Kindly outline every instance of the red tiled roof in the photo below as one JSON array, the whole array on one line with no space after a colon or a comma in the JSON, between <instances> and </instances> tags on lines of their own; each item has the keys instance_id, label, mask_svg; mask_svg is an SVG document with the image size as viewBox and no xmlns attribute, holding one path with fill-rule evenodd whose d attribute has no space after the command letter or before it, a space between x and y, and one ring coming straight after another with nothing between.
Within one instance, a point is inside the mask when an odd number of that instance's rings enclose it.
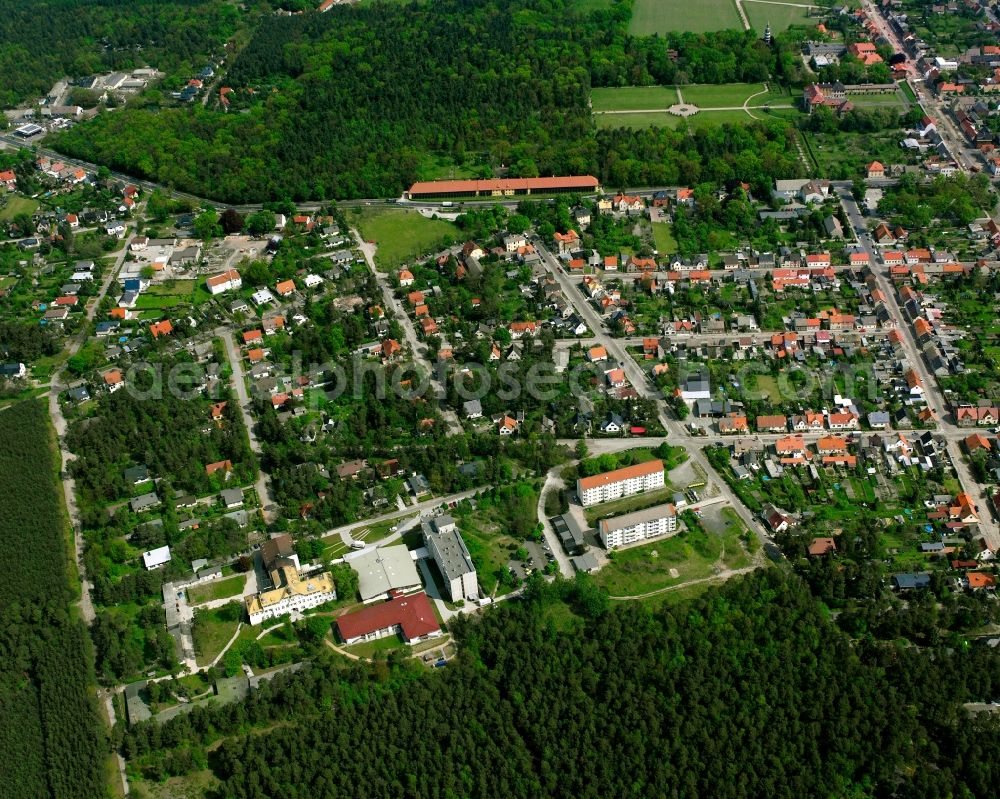
<instances>
[{"instance_id":1,"label":"red tiled roof","mask_svg":"<svg viewBox=\"0 0 1000 799\"><path fill-rule=\"evenodd\" d=\"M344 641L390 627L400 626L405 639L410 640L441 630L425 592L415 594L396 597L390 601L370 606L356 612L339 617L335 622Z\"/></svg>"},{"instance_id":2,"label":"red tiled roof","mask_svg":"<svg viewBox=\"0 0 1000 799\"><path fill-rule=\"evenodd\" d=\"M579 479L579 486L581 490L585 490L622 481L628 479L632 479L663 471L664 466L662 460L654 460Z\"/></svg>"}]
</instances>

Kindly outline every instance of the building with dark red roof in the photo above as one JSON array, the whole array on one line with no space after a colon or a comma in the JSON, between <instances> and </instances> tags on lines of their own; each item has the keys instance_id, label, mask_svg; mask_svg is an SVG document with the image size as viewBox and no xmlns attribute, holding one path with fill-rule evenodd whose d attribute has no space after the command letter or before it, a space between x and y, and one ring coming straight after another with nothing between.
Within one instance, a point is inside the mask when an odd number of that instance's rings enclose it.
<instances>
[{"instance_id":1,"label":"building with dark red roof","mask_svg":"<svg viewBox=\"0 0 1000 799\"><path fill-rule=\"evenodd\" d=\"M341 639L348 644L385 637L398 634L408 643L441 635L441 629L427 595L420 593L396 597L387 602L369 606L359 611L339 617L335 622Z\"/></svg>"}]
</instances>

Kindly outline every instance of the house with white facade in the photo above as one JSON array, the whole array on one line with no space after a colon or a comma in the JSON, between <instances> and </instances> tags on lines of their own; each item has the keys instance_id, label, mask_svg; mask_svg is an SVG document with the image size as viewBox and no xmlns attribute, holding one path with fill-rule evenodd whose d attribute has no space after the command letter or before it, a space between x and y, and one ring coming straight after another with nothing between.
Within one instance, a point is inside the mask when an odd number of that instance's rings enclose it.
<instances>
[{"instance_id":1,"label":"house with white facade","mask_svg":"<svg viewBox=\"0 0 1000 799\"><path fill-rule=\"evenodd\" d=\"M577 479L577 493L582 505L588 506L629 496L644 491L653 490L665 487L664 466L662 460L654 460L591 476Z\"/></svg>"},{"instance_id":2,"label":"house with white facade","mask_svg":"<svg viewBox=\"0 0 1000 799\"><path fill-rule=\"evenodd\" d=\"M668 503L599 521L599 531L602 542L607 550L617 547L648 539L671 534L677 531L677 515L675 506Z\"/></svg>"}]
</instances>

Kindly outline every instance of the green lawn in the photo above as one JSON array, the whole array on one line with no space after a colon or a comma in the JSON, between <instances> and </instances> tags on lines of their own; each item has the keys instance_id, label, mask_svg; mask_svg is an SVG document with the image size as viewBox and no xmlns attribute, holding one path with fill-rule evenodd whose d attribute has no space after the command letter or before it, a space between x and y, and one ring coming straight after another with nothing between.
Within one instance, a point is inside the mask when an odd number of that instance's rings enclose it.
<instances>
[{"instance_id":1,"label":"green lawn","mask_svg":"<svg viewBox=\"0 0 1000 799\"><path fill-rule=\"evenodd\" d=\"M857 107L897 107L901 110L905 110L907 103L906 98L901 91L897 91L893 94L874 94L876 95L851 93L847 95L848 99Z\"/></svg>"},{"instance_id":2,"label":"green lawn","mask_svg":"<svg viewBox=\"0 0 1000 799\"><path fill-rule=\"evenodd\" d=\"M208 296L201 281L187 280L174 280L159 284L153 284L138 296L135 307L139 310L169 309L180 306L188 306L203 301L199 296L200 290Z\"/></svg>"},{"instance_id":3,"label":"green lawn","mask_svg":"<svg viewBox=\"0 0 1000 799\"><path fill-rule=\"evenodd\" d=\"M703 32L730 29L742 30L742 23L737 13L734 0L700 0L694 3L687 0L635 0L632 17L629 27L629 33L640 36L668 33L678 31Z\"/></svg>"},{"instance_id":4,"label":"green lawn","mask_svg":"<svg viewBox=\"0 0 1000 799\"><path fill-rule=\"evenodd\" d=\"M755 83L715 84L714 85L700 84L679 87L685 102L704 108L723 108L741 106L747 98L766 89L765 84ZM753 105L760 105L767 101L769 95L762 95L754 100Z\"/></svg>"},{"instance_id":5,"label":"green lawn","mask_svg":"<svg viewBox=\"0 0 1000 799\"><path fill-rule=\"evenodd\" d=\"M360 214L349 214L349 220L356 225L364 239L375 241L378 246L376 262L383 269L392 269L412 260L431 254L459 235L459 230L453 223L439 219L428 219L415 212L393 209L367 207L360 210Z\"/></svg>"},{"instance_id":6,"label":"green lawn","mask_svg":"<svg viewBox=\"0 0 1000 799\"><path fill-rule=\"evenodd\" d=\"M614 597L636 596L688 581L712 576L715 572L713 565L721 559L727 568L741 568L749 564L750 559L739 538L745 528L735 515L727 515L723 510L721 523L708 530L698 529L686 530L670 537L653 541L647 544L615 552L610 563L596 575L596 581ZM676 577L671 574L671 568L677 571Z\"/></svg>"},{"instance_id":7,"label":"green lawn","mask_svg":"<svg viewBox=\"0 0 1000 799\"><path fill-rule=\"evenodd\" d=\"M716 561L721 553L721 540L716 536L699 535L696 542L688 532L682 532L674 536L614 553L612 561L596 575L596 581L614 597L637 596L669 586L710 576L712 572L711 564ZM677 577L671 576L671 569L677 570Z\"/></svg>"},{"instance_id":8,"label":"green lawn","mask_svg":"<svg viewBox=\"0 0 1000 799\"><path fill-rule=\"evenodd\" d=\"M202 585L195 586L186 590L187 600L190 605L195 605L231 597L242 595L246 581L245 575L238 575L227 579L213 581Z\"/></svg>"},{"instance_id":9,"label":"green lawn","mask_svg":"<svg viewBox=\"0 0 1000 799\"><path fill-rule=\"evenodd\" d=\"M217 656L235 633L243 612L227 605L221 608L197 611L193 625L193 637L196 656L196 661L199 666L207 665Z\"/></svg>"},{"instance_id":10,"label":"green lawn","mask_svg":"<svg viewBox=\"0 0 1000 799\"><path fill-rule=\"evenodd\" d=\"M614 501L591 506L585 509L585 516L590 526L595 526L598 519L620 515L670 501L676 489L669 485L664 488L640 493Z\"/></svg>"},{"instance_id":11,"label":"green lawn","mask_svg":"<svg viewBox=\"0 0 1000 799\"><path fill-rule=\"evenodd\" d=\"M602 129L621 128L676 127L680 118L664 113L631 113L629 114L599 114L594 117L597 127Z\"/></svg>"},{"instance_id":12,"label":"green lawn","mask_svg":"<svg viewBox=\"0 0 1000 799\"><path fill-rule=\"evenodd\" d=\"M652 224L654 241L656 248L660 254L670 254L677 251L677 243L673 235L671 223L660 222Z\"/></svg>"},{"instance_id":13,"label":"green lawn","mask_svg":"<svg viewBox=\"0 0 1000 799\"><path fill-rule=\"evenodd\" d=\"M407 649L407 645L398 634L397 635L389 636L370 641L362 642L348 646L342 647L345 651L360 657L369 658L373 658L379 652L386 653L393 650L403 650Z\"/></svg>"},{"instance_id":14,"label":"green lawn","mask_svg":"<svg viewBox=\"0 0 1000 799\"><path fill-rule=\"evenodd\" d=\"M685 118L665 113L612 113L596 114L594 117L597 127L602 129L663 127L676 128L685 125L694 129L712 125L748 123L755 120L765 122L771 121L786 126L788 121L801 115L800 111L793 109L774 109L766 111L756 107L757 99L751 109L753 116L741 110L723 111L700 111L694 115ZM791 98L785 98L785 102L791 102Z\"/></svg>"},{"instance_id":15,"label":"green lawn","mask_svg":"<svg viewBox=\"0 0 1000 799\"><path fill-rule=\"evenodd\" d=\"M23 197L15 194L10 196L6 204L0 210L0 222L12 220L16 216L22 213L33 214L39 206L38 202L32 199Z\"/></svg>"},{"instance_id":16,"label":"green lawn","mask_svg":"<svg viewBox=\"0 0 1000 799\"><path fill-rule=\"evenodd\" d=\"M760 0L744 0L743 7L752 28L761 34L769 23L772 31L776 33L795 25L815 26L821 19L817 17L809 17L809 11L817 12L821 9L810 9L805 6L768 2Z\"/></svg>"},{"instance_id":17,"label":"green lawn","mask_svg":"<svg viewBox=\"0 0 1000 799\"><path fill-rule=\"evenodd\" d=\"M649 86L644 87L594 88L591 93L592 108L595 112L602 111L664 109L677 103L677 94L675 88L671 86Z\"/></svg>"}]
</instances>

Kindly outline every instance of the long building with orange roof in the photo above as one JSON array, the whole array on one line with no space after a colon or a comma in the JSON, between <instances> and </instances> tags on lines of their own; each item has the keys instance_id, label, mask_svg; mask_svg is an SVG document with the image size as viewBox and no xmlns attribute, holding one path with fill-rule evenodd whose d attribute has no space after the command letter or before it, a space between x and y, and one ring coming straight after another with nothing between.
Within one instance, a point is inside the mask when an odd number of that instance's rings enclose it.
<instances>
[{"instance_id":1,"label":"long building with orange roof","mask_svg":"<svg viewBox=\"0 0 1000 799\"><path fill-rule=\"evenodd\" d=\"M644 491L653 490L665 487L664 464L660 459L646 462L591 476L577 479L577 493L583 506L588 506L632 495Z\"/></svg>"}]
</instances>

